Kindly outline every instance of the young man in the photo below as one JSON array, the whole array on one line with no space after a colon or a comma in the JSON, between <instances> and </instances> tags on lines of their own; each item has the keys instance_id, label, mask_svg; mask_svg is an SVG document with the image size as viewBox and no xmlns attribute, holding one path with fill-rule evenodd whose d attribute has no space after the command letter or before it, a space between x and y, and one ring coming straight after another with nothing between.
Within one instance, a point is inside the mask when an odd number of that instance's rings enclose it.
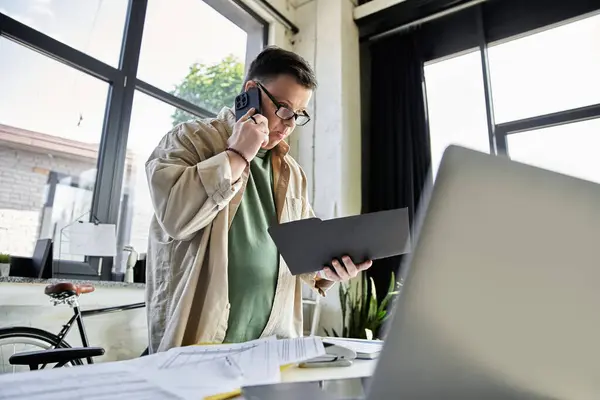
<instances>
[{"instance_id":1,"label":"young man","mask_svg":"<svg viewBox=\"0 0 600 400\"><path fill-rule=\"evenodd\" d=\"M237 122L232 108L223 108L216 118L190 121L179 125L165 136L147 161L146 170L155 213L151 226L147 265L146 293L150 353L202 342L239 342L267 336L294 337L303 335L301 287L303 281L322 295L334 282L349 279L371 266L371 261L356 265L348 257L342 257L343 264L333 261L333 269L325 268L319 273L292 276L266 230L271 224L297 220L314 216L308 201L306 176L298 164L288 155L289 145L284 141L297 125L303 125L311 121L306 108L317 84L314 74L307 62L294 53L270 46L251 63L243 90L256 86L261 93L262 115L250 111Z\"/></svg>"}]
</instances>

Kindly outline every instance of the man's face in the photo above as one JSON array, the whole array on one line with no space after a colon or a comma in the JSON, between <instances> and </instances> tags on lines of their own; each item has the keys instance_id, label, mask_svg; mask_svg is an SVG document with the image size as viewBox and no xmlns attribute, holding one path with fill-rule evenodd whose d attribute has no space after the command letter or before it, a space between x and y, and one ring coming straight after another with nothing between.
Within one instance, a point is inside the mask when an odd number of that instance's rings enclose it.
<instances>
[{"instance_id":1,"label":"man's face","mask_svg":"<svg viewBox=\"0 0 600 400\"><path fill-rule=\"evenodd\" d=\"M306 88L296 82L295 78L288 75L281 75L276 78L262 84L280 106L286 107L298 114L302 114L307 107L312 95L312 90ZM289 136L296 126L295 118L285 120L276 115L277 106L261 88L261 96L262 114L268 119L269 127L269 142L265 149L272 149L283 140ZM245 91L257 84L252 81L248 81L245 86Z\"/></svg>"}]
</instances>

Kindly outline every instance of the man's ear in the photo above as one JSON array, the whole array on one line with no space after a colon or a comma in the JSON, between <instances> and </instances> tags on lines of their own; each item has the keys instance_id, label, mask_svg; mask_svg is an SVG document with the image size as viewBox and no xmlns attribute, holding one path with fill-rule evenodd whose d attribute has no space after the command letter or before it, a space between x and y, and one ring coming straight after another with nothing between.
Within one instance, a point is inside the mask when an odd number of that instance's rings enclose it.
<instances>
[{"instance_id":1,"label":"man's ear","mask_svg":"<svg viewBox=\"0 0 600 400\"><path fill-rule=\"evenodd\" d=\"M250 80L246 82L244 86L244 91L248 91L250 88L255 87L256 87L256 83L254 81Z\"/></svg>"}]
</instances>

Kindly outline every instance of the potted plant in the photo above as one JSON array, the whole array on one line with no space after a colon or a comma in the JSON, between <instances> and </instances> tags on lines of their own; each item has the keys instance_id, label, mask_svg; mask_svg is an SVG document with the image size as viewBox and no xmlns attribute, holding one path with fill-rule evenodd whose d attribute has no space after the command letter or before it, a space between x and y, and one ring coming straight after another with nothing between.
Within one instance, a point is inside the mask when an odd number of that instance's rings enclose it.
<instances>
[{"instance_id":1,"label":"potted plant","mask_svg":"<svg viewBox=\"0 0 600 400\"><path fill-rule=\"evenodd\" d=\"M0 276L7 276L9 275L10 267L10 254L0 253Z\"/></svg>"},{"instance_id":2,"label":"potted plant","mask_svg":"<svg viewBox=\"0 0 600 400\"><path fill-rule=\"evenodd\" d=\"M331 334L325 329L326 336L353 338L357 338L371 340L374 338L379 339L381 334L380 329L389 316L388 309L388 305L391 306L394 300L399 293L403 283L396 281L394 272L392 272L388 291L383 299L379 304L375 286L373 279L368 277L363 272L361 281L356 282L342 283L339 287L339 292L342 315L342 330L341 335L334 329L331 330Z\"/></svg>"}]
</instances>

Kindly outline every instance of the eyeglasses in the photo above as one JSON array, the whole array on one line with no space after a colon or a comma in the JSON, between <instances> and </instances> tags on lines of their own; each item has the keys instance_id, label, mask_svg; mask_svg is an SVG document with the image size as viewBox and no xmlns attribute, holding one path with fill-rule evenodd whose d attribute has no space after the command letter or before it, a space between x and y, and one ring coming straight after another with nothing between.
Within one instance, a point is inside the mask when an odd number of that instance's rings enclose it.
<instances>
[{"instance_id":1,"label":"eyeglasses","mask_svg":"<svg viewBox=\"0 0 600 400\"><path fill-rule=\"evenodd\" d=\"M267 96L273 103L276 107L275 114L280 118L284 120L289 120L294 118L297 126L302 126L307 124L310 120L310 116L304 111L297 113L286 106L279 103L260 82L255 82L259 87Z\"/></svg>"}]
</instances>

